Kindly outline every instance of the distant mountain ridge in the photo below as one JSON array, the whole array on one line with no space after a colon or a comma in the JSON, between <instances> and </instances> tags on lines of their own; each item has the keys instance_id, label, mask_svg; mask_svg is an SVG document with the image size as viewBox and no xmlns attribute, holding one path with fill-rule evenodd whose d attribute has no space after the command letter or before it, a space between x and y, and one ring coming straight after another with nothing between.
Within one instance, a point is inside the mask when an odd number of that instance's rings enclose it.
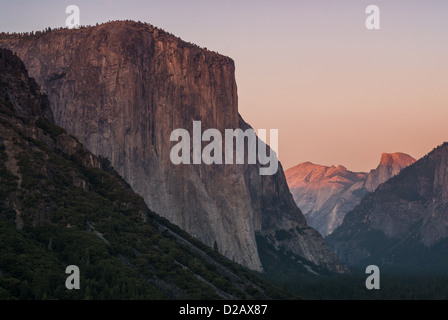
<instances>
[{"instance_id":1,"label":"distant mountain ridge","mask_svg":"<svg viewBox=\"0 0 448 320\"><path fill-rule=\"evenodd\" d=\"M396 176L379 186L374 192L367 195L360 204L347 214L342 224L326 239L330 245L345 262L351 265L357 265L371 263L391 268L403 268L416 272L420 270L442 271L446 273L448 266L448 143L444 143L424 157L402 171Z\"/></svg>"},{"instance_id":2,"label":"distant mountain ridge","mask_svg":"<svg viewBox=\"0 0 448 320\"><path fill-rule=\"evenodd\" d=\"M345 214L355 207L361 200L364 195L375 190L378 186L397 174L404 168L415 162L415 159L404 153L383 153L380 160L378 167L368 173L357 172L353 172L342 166L337 167L333 166L329 167L306 162L289 169L285 173L286 178L292 194L298 206L303 211L308 223L315 228L325 237L329 234L341 224Z\"/></svg>"}]
</instances>

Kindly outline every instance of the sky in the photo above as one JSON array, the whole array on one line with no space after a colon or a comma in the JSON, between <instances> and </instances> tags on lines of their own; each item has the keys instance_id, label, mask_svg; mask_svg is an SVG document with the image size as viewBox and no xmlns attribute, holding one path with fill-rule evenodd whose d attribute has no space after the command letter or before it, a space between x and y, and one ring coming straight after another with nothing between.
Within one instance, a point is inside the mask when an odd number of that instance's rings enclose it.
<instances>
[{"instance_id":1,"label":"sky","mask_svg":"<svg viewBox=\"0 0 448 320\"><path fill-rule=\"evenodd\" d=\"M376 167L383 152L405 152L416 158L420 158L448 139L448 0L270 0L134 0L120 1L112 0L68 1L54 0L26 1L22 0L8 1L0 0L0 31L21 32L64 26L67 15L64 9L69 5L79 5L82 25L92 25L110 20L132 20L148 22L188 41L230 57L235 61L240 113L255 129L279 129L279 157L285 169L306 161L324 165L343 165L353 171L368 171ZM365 12L368 5L376 5L380 10L380 30L368 30L364 24L369 15Z\"/></svg>"}]
</instances>

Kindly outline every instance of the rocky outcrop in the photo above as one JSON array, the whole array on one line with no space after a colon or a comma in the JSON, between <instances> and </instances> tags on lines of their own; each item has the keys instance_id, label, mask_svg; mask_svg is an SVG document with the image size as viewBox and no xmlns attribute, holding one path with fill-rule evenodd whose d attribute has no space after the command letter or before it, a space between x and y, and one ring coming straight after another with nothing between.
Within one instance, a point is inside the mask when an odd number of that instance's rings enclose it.
<instances>
[{"instance_id":1,"label":"rocky outcrop","mask_svg":"<svg viewBox=\"0 0 448 320\"><path fill-rule=\"evenodd\" d=\"M324 236L331 234L342 222L345 214L354 208L368 192L374 191L379 185L397 174L404 168L415 162L415 159L408 155L403 153L385 154L381 156L381 162L376 169L372 170L368 173L361 173L349 171L343 166L331 167L316 165L309 162L303 163L289 169L285 172L286 178L294 198L297 204L303 211L308 223L315 228Z\"/></svg>"},{"instance_id":2,"label":"rocky outcrop","mask_svg":"<svg viewBox=\"0 0 448 320\"><path fill-rule=\"evenodd\" d=\"M36 119L41 118L52 122L53 118L47 97L39 94L40 89L33 78L29 78L25 66L21 60L9 50L0 50L0 57L1 61L0 68L0 95L4 103L9 106L12 112L16 112L20 116L36 120Z\"/></svg>"},{"instance_id":3,"label":"rocky outcrop","mask_svg":"<svg viewBox=\"0 0 448 320\"><path fill-rule=\"evenodd\" d=\"M399 266L405 265L412 270L418 270L422 268L439 268L448 266L448 257L446 249L448 242L448 194L448 143L446 143L409 167L402 170L400 174L378 187L375 192L367 195L356 208L347 214L341 226L328 237L328 241L342 259L349 264L355 265L366 261L378 263L378 265Z\"/></svg>"},{"instance_id":4,"label":"rocky outcrop","mask_svg":"<svg viewBox=\"0 0 448 320\"><path fill-rule=\"evenodd\" d=\"M336 167L329 167L313 164L308 161L290 169L285 172L290 189L298 206L302 209L310 226L314 227L324 236L330 234L335 228L341 224L345 213L349 211L358 204L365 192L363 187L367 174L348 171L345 167L340 166Z\"/></svg>"},{"instance_id":5,"label":"rocky outcrop","mask_svg":"<svg viewBox=\"0 0 448 320\"><path fill-rule=\"evenodd\" d=\"M289 193L282 169L272 176L259 176L259 165L173 165L170 159L170 152L175 143L170 143L170 134L174 129L183 128L192 133L193 120L201 120L203 130L214 127L223 133L225 129L234 129L246 125L239 116L234 63L231 59L195 46L149 25L131 22L111 22L103 25L75 30L59 30L35 36L0 36L0 46L12 49L23 59L30 73L48 94L56 123L75 136L96 155L109 159L116 170L146 202L151 209L167 218L210 246L216 243L221 253L254 270L263 270L258 254L255 233L265 234L277 229L308 229L305 220ZM333 271L342 270L343 266L320 238L303 236L301 242L308 244L301 253L317 264Z\"/></svg>"},{"instance_id":6,"label":"rocky outcrop","mask_svg":"<svg viewBox=\"0 0 448 320\"><path fill-rule=\"evenodd\" d=\"M370 192L375 191L378 186L388 180L392 177L398 175L402 169L403 169L414 163L416 160L412 157L404 153L392 153L394 154L383 153L381 157L380 163L378 167L370 172L366 180L365 184L365 188Z\"/></svg>"}]
</instances>

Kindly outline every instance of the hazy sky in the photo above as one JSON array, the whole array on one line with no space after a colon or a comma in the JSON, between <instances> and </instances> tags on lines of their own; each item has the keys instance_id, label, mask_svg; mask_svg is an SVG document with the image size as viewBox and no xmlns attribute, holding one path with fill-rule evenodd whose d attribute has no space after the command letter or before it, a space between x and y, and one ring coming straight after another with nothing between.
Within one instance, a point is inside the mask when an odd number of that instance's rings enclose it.
<instances>
[{"instance_id":1,"label":"hazy sky","mask_svg":"<svg viewBox=\"0 0 448 320\"><path fill-rule=\"evenodd\" d=\"M72 4L79 5L81 12L81 24L86 25L110 20L127 19L145 21L162 28L188 41L232 57L236 61L240 113L254 128L279 129L279 155L285 169L304 161L328 165L343 165L352 170L366 171L376 167L382 152L405 152L418 158L448 139L448 0L270 0L160 0L42 1L0 0L0 31L22 31L41 30L48 26L55 27L64 26L66 18L65 7ZM381 30L366 30L366 7L371 4L377 5L381 11Z\"/></svg>"}]
</instances>

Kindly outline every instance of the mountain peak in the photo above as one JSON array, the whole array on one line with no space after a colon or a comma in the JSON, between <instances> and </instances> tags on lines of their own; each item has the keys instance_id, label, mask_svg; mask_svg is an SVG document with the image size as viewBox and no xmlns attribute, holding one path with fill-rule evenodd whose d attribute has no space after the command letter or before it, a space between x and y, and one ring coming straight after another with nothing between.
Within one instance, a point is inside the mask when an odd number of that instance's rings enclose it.
<instances>
[{"instance_id":1,"label":"mountain peak","mask_svg":"<svg viewBox=\"0 0 448 320\"><path fill-rule=\"evenodd\" d=\"M343 165L333 166L326 166L313 164L310 162L304 162L286 171L285 174L288 184L296 202L303 211L309 224L317 229L321 234L326 235L341 223L343 216L339 215L340 210L344 210L348 202L353 202L351 208L355 206L359 201L360 194L352 195L357 188L356 186L362 187L367 176L367 173L357 173L349 171ZM327 215L321 215L322 212L331 212L331 218ZM345 204L341 206L344 198ZM350 199L355 198L354 202Z\"/></svg>"},{"instance_id":2,"label":"mountain peak","mask_svg":"<svg viewBox=\"0 0 448 320\"><path fill-rule=\"evenodd\" d=\"M366 189L371 192L375 190L379 185L385 182L389 179L399 174L401 170L407 167L416 162L416 159L407 154L399 152L394 153L383 153L381 157L380 162L377 168L370 171L366 183Z\"/></svg>"},{"instance_id":3,"label":"mountain peak","mask_svg":"<svg viewBox=\"0 0 448 320\"><path fill-rule=\"evenodd\" d=\"M347 171L347 168L341 165L338 165L336 168L337 171Z\"/></svg>"},{"instance_id":4,"label":"mountain peak","mask_svg":"<svg viewBox=\"0 0 448 320\"><path fill-rule=\"evenodd\" d=\"M395 163L400 165L403 167L409 166L417 160L413 158L413 157L405 153L399 152L395 152L397 153L383 153L380 160L380 164L386 165L390 165Z\"/></svg>"}]
</instances>

